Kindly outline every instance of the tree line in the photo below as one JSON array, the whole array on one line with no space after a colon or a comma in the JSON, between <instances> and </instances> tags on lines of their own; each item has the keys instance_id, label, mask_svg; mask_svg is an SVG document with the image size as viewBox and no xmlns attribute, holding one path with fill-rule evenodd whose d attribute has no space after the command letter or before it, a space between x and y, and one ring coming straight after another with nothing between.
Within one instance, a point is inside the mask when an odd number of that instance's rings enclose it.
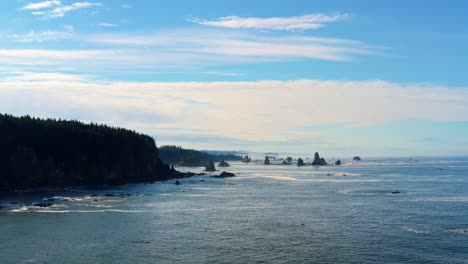
<instances>
[{"instance_id":1,"label":"tree line","mask_svg":"<svg viewBox=\"0 0 468 264\"><path fill-rule=\"evenodd\" d=\"M115 184L161 180L173 178L177 173L161 161L154 139L149 136L127 129L92 123L87 124L74 120L41 119L28 116L17 117L6 114L0 114L0 190L7 191L19 189L47 186L61 186L107 184Z\"/></svg>"}]
</instances>

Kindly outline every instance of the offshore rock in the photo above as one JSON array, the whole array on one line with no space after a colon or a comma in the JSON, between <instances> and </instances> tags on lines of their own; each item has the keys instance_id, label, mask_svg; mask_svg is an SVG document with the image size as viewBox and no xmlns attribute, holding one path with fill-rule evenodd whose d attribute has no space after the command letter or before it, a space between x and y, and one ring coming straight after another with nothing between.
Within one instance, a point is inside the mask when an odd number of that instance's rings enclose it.
<instances>
[{"instance_id":1,"label":"offshore rock","mask_svg":"<svg viewBox=\"0 0 468 264\"><path fill-rule=\"evenodd\" d=\"M326 162L325 159L320 157L318 152L317 151L314 155L314 159L312 163L313 166L324 166L328 164Z\"/></svg>"},{"instance_id":2,"label":"offshore rock","mask_svg":"<svg viewBox=\"0 0 468 264\"><path fill-rule=\"evenodd\" d=\"M210 160L205 167L205 171L216 171L216 169L214 164L212 160Z\"/></svg>"},{"instance_id":3,"label":"offshore rock","mask_svg":"<svg viewBox=\"0 0 468 264\"><path fill-rule=\"evenodd\" d=\"M297 162L297 166L305 166L305 164L302 158L298 158Z\"/></svg>"},{"instance_id":4,"label":"offshore rock","mask_svg":"<svg viewBox=\"0 0 468 264\"><path fill-rule=\"evenodd\" d=\"M230 166L226 161L222 160L218 165L218 167L230 167Z\"/></svg>"},{"instance_id":5,"label":"offshore rock","mask_svg":"<svg viewBox=\"0 0 468 264\"><path fill-rule=\"evenodd\" d=\"M230 172L223 171L220 175L215 175L211 177L218 178L226 178L235 177L235 174Z\"/></svg>"}]
</instances>

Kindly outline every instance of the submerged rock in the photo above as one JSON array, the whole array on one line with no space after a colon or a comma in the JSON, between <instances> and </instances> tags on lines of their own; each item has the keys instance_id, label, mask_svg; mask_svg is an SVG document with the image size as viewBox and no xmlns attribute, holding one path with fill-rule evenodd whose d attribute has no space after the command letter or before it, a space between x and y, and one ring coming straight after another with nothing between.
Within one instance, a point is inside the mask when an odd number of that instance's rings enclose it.
<instances>
[{"instance_id":1,"label":"submerged rock","mask_svg":"<svg viewBox=\"0 0 468 264\"><path fill-rule=\"evenodd\" d=\"M398 191L392 191L391 194L400 194L400 192Z\"/></svg>"},{"instance_id":2,"label":"submerged rock","mask_svg":"<svg viewBox=\"0 0 468 264\"><path fill-rule=\"evenodd\" d=\"M230 166L226 161L222 160L218 165L218 167L230 167Z\"/></svg>"},{"instance_id":3,"label":"submerged rock","mask_svg":"<svg viewBox=\"0 0 468 264\"><path fill-rule=\"evenodd\" d=\"M224 171L219 175L215 175L211 177L218 178L228 178L237 176L233 173Z\"/></svg>"},{"instance_id":4,"label":"submerged rock","mask_svg":"<svg viewBox=\"0 0 468 264\"><path fill-rule=\"evenodd\" d=\"M325 159L320 157L318 152L317 151L314 155L314 159L312 163L313 166L324 166L328 164L326 162Z\"/></svg>"},{"instance_id":5,"label":"submerged rock","mask_svg":"<svg viewBox=\"0 0 468 264\"><path fill-rule=\"evenodd\" d=\"M361 158L358 156L356 156L352 158L354 159L352 160L357 161L361 161Z\"/></svg>"},{"instance_id":6,"label":"submerged rock","mask_svg":"<svg viewBox=\"0 0 468 264\"><path fill-rule=\"evenodd\" d=\"M205 171L216 171L216 169L213 161L211 160L206 164L205 169Z\"/></svg>"},{"instance_id":7,"label":"submerged rock","mask_svg":"<svg viewBox=\"0 0 468 264\"><path fill-rule=\"evenodd\" d=\"M341 160L337 160L335 163L335 165L339 166L340 165L342 164Z\"/></svg>"},{"instance_id":8,"label":"submerged rock","mask_svg":"<svg viewBox=\"0 0 468 264\"><path fill-rule=\"evenodd\" d=\"M107 197L113 197L116 195L108 193L104 195Z\"/></svg>"},{"instance_id":9,"label":"submerged rock","mask_svg":"<svg viewBox=\"0 0 468 264\"><path fill-rule=\"evenodd\" d=\"M302 158L298 158L297 162L297 166L304 166L305 164Z\"/></svg>"}]
</instances>

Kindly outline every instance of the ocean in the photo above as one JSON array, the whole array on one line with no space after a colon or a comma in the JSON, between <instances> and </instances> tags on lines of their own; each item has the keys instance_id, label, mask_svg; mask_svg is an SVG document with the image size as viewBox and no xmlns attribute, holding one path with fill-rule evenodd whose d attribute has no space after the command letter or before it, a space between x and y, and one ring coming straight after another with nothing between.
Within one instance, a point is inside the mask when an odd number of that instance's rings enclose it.
<instances>
[{"instance_id":1,"label":"ocean","mask_svg":"<svg viewBox=\"0 0 468 264\"><path fill-rule=\"evenodd\" d=\"M18 193L4 198L0 203L0 263L222 263L468 263L468 158L365 158L360 163L345 159L343 166L302 167L233 162L227 170L235 173L238 177L221 179L213 178L208 175L179 180L182 185L175 185L175 180L150 184L134 184L116 187L52 189ZM55 205L42 208L28 205L48 198ZM184 171L201 172L201 168L179 168Z\"/></svg>"}]
</instances>

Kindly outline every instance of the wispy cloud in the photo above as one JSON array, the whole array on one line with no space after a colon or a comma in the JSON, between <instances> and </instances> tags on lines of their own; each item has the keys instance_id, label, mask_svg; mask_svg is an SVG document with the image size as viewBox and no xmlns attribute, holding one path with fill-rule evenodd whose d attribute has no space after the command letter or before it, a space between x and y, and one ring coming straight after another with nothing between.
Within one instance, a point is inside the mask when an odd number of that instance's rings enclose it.
<instances>
[{"instance_id":1,"label":"wispy cloud","mask_svg":"<svg viewBox=\"0 0 468 264\"><path fill-rule=\"evenodd\" d=\"M31 14L42 17L47 18L54 18L63 17L69 12L81 9L84 9L92 7L103 6L99 3L83 2L77 2L67 5L64 4L60 1L42 1L44 2L30 3L23 6L18 10L25 11L31 11Z\"/></svg>"},{"instance_id":2,"label":"wispy cloud","mask_svg":"<svg viewBox=\"0 0 468 264\"><path fill-rule=\"evenodd\" d=\"M69 39L73 37L74 29L72 26L65 26L65 30L58 31L54 30L40 31L30 31L24 34L13 34L5 35L6 39L12 40L16 42L29 43L37 42L38 43L50 41L56 41L60 40Z\"/></svg>"},{"instance_id":3,"label":"wispy cloud","mask_svg":"<svg viewBox=\"0 0 468 264\"><path fill-rule=\"evenodd\" d=\"M134 6L126 4L122 4L121 7L124 8L131 8Z\"/></svg>"},{"instance_id":4,"label":"wispy cloud","mask_svg":"<svg viewBox=\"0 0 468 264\"><path fill-rule=\"evenodd\" d=\"M99 23L98 25L102 27L117 27L118 25L110 23L102 22L104 23Z\"/></svg>"},{"instance_id":5,"label":"wispy cloud","mask_svg":"<svg viewBox=\"0 0 468 264\"><path fill-rule=\"evenodd\" d=\"M88 48L70 49L6 49L0 50L0 64L7 66L17 65L19 67L26 65L65 67L72 67L91 70L121 70L154 69L160 67L175 67L238 64L257 62L273 62L297 60L311 60L346 61L358 56L379 54L380 50L357 41L343 39L285 36L280 37L269 34L229 33L218 30L203 31L191 29L187 30L176 30L151 34L114 34L78 35L73 39L84 44Z\"/></svg>"},{"instance_id":6,"label":"wispy cloud","mask_svg":"<svg viewBox=\"0 0 468 264\"><path fill-rule=\"evenodd\" d=\"M62 6L61 1L45 1L41 2L35 3L30 3L20 8L20 10L37 10L49 8L57 6Z\"/></svg>"},{"instance_id":7,"label":"wispy cloud","mask_svg":"<svg viewBox=\"0 0 468 264\"><path fill-rule=\"evenodd\" d=\"M301 16L287 17L271 17L267 18L251 17L245 18L234 16L221 17L214 20L206 20L197 18L188 20L201 25L237 29L250 29L273 30L300 31L318 29L324 27L327 23L340 21L348 18L348 14L339 13L334 15L328 15L320 13L310 14Z\"/></svg>"}]
</instances>

